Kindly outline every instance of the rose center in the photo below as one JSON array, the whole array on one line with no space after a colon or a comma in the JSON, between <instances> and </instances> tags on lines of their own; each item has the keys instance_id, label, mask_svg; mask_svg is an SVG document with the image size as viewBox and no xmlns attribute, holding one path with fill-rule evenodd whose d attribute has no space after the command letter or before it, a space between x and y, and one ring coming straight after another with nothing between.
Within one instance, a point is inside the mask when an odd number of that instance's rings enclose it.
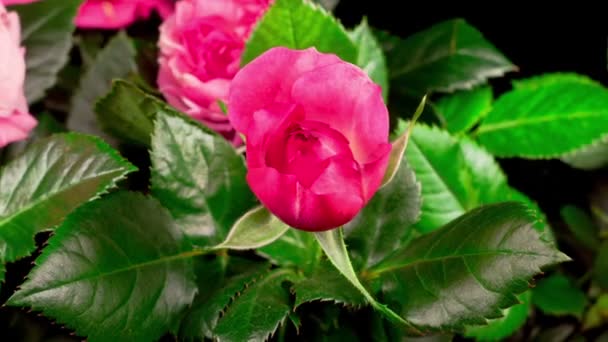
<instances>
[{"instance_id":1,"label":"rose center","mask_svg":"<svg viewBox=\"0 0 608 342\"><path fill-rule=\"evenodd\" d=\"M275 168L282 173L295 175L300 183L307 187L311 186L326 169L331 160L340 160L340 163L347 163L349 167L358 170L358 165L355 161L349 145L349 141L342 134L325 123L314 121L301 121L296 123L292 123L285 129L269 141L269 147L266 157L267 165Z\"/></svg>"}]
</instances>

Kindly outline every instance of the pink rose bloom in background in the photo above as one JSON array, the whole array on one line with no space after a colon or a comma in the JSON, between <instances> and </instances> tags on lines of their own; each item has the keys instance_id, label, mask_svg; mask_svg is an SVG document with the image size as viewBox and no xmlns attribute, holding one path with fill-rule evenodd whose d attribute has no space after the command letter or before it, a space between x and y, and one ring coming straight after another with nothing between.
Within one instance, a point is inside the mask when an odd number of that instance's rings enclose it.
<instances>
[{"instance_id":1,"label":"pink rose bloom in background","mask_svg":"<svg viewBox=\"0 0 608 342\"><path fill-rule=\"evenodd\" d=\"M338 227L352 220L373 196L379 187L386 171L390 151L388 111L383 101L380 88L361 69L330 54L323 54L312 48L305 50L292 50L280 47L271 49L244 67L232 81L229 99L229 118L234 127L246 136L246 153L248 169L247 180L252 190L268 210L292 227L309 231L321 231Z\"/></svg>"},{"instance_id":2,"label":"pink rose bloom in background","mask_svg":"<svg viewBox=\"0 0 608 342\"><path fill-rule=\"evenodd\" d=\"M79 9L76 19L76 26L83 28L114 29L124 28L136 21L142 19L147 19L155 9L164 19L171 14L173 7L173 1L169 0L86 0Z\"/></svg>"},{"instance_id":3,"label":"pink rose bloom in background","mask_svg":"<svg viewBox=\"0 0 608 342\"><path fill-rule=\"evenodd\" d=\"M241 56L247 39L255 24L269 6L271 0L182 0L177 3L174 14L165 21L160 29L160 49L158 85L160 90L171 105L193 117L212 129L220 133L227 139L237 145L243 144L218 103L218 99L228 105L228 94L231 81L239 69Z\"/></svg>"},{"instance_id":4,"label":"pink rose bloom in background","mask_svg":"<svg viewBox=\"0 0 608 342\"><path fill-rule=\"evenodd\" d=\"M20 4L26 4L38 1L40 0L1 0L0 3L1 4L7 5Z\"/></svg>"},{"instance_id":5,"label":"pink rose bloom in background","mask_svg":"<svg viewBox=\"0 0 608 342\"><path fill-rule=\"evenodd\" d=\"M28 136L29 132L37 125L37 121L29 114L28 107L24 93L24 85L26 69L24 56L26 51L20 45L20 25L18 15L14 12L7 12L4 6L0 3L0 148L9 143L24 139Z\"/></svg>"}]
</instances>

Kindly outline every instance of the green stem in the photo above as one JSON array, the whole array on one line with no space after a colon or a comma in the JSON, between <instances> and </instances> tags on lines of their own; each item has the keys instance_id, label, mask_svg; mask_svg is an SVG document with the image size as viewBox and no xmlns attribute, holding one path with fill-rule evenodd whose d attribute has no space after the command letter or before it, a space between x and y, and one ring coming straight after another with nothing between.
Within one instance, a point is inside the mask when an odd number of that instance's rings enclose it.
<instances>
[{"instance_id":1,"label":"green stem","mask_svg":"<svg viewBox=\"0 0 608 342\"><path fill-rule=\"evenodd\" d=\"M357 288L366 299L370 305L383 314L393 323L406 327L410 332L422 335L422 332L415 327L385 305L378 302L375 299L362 284L358 278L350 260L344 241L342 232L342 228L321 232L315 233L316 238L325 253L331 262L341 274L351 282L351 284Z\"/></svg>"}]
</instances>

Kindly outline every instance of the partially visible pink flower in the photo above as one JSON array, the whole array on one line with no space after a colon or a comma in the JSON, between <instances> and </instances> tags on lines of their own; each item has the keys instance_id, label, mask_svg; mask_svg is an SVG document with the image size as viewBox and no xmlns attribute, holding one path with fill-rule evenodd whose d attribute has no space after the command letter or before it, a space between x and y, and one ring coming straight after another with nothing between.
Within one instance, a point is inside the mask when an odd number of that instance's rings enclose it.
<instances>
[{"instance_id":1,"label":"partially visible pink flower","mask_svg":"<svg viewBox=\"0 0 608 342\"><path fill-rule=\"evenodd\" d=\"M143 19L147 19L155 9L164 19L171 14L173 7L173 2L170 0L86 0L79 9L76 19L76 26L83 28L112 29L118 29L126 27L138 20ZM11 0L15 2L20 0Z\"/></svg>"},{"instance_id":2,"label":"partially visible pink flower","mask_svg":"<svg viewBox=\"0 0 608 342\"><path fill-rule=\"evenodd\" d=\"M229 118L234 127L246 136L247 181L254 193L269 211L292 227L309 231L320 231L336 228L350 221L371 199L379 187L386 171L391 145L388 140L389 126L388 110L383 101L380 87L371 80L364 71L332 54L319 53L315 48L295 50L278 47L269 50L248 64L235 76L230 89Z\"/></svg>"},{"instance_id":3,"label":"partially visible pink flower","mask_svg":"<svg viewBox=\"0 0 608 342\"><path fill-rule=\"evenodd\" d=\"M38 1L40 0L0 0L0 4L8 5L19 4L26 4Z\"/></svg>"},{"instance_id":4,"label":"partially visible pink flower","mask_svg":"<svg viewBox=\"0 0 608 342\"><path fill-rule=\"evenodd\" d=\"M272 0L182 0L177 3L175 11L161 26L159 45L160 49L158 85L168 102L221 134L236 145L243 143L232 127L227 117L222 111L218 101L228 104L228 94L231 81L240 68L241 56L244 49L245 42L257 21L264 13Z\"/></svg>"},{"instance_id":5,"label":"partially visible pink flower","mask_svg":"<svg viewBox=\"0 0 608 342\"><path fill-rule=\"evenodd\" d=\"M29 132L36 126L37 122L29 113L27 103L24 94L24 85L26 68L24 56L25 50L20 45L20 23L17 14L13 12L7 12L4 5L0 4L0 148L9 143L24 139L28 136Z\"/></svg>"}]
</instances>

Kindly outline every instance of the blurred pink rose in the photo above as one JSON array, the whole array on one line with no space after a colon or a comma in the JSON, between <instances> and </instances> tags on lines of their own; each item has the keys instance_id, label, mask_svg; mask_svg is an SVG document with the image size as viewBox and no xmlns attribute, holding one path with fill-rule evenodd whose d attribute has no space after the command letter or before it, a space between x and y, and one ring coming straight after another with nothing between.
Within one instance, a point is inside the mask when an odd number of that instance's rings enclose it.
<instances>
[{"instance_id":1,"label":"blurred pink rose","mask_svg":"<svg viewBox=\"0 0 608 342\"><path fill-rule=\"evenodd\" d=\"M26 67L24 58L25 50L20 45L20 23L17 14L13 12L7 12L4 6L0 3L0 124L0 148L12 142L24 139L28 136L29 132L36 126L37 122L29 113L27 103L24 94L24 86Z\"/></svg>"},{"instance_id":2,"label":"blurred pink rose","mask_svg":"<svg viewBox=\"0 0 608 342\"><path fill-rule=\"evenodd\" d=\"M139 19L147 19L155 9L164 18L168 17L173 11L173 0L85 0L80 7L75 20L76 26L81 28L100 29L120 29L128 26ZM41 0L0 0L0 2L6 5L17 4L25 4L39 1Z\"/></svg>"},{"instance_id":3,"label":"blurred pink rose","mask_svg":"<svg viewBox=\"0 0 608 342\"><path fill-rule=\"evenodd\" d=\"M294 50L279 47L271 49L245 66L235 77L230 88L229 104L229 118L234 127L246 136L246 153L248 169L247 180L254 193L271 212L294 228L311 231L321 231L338 227L350 221L374 195L380 185L386 170L391 146L388 139L389 127L388 111L383 101L380 87L371 81L364 71L349 63L344 62L334 55L319 53L316 49Z\"/></svg>"},{"instance_id":4,"label":"blurred pink rose","mask_svg":"<svg viewBox=\"0 0 608 342\"><path fill-rule=\"evenodd\" d=\"M164 18L171 14L174 3L170 0L86 0L79 9L76 20L76 26L83 28L114 29L120 29L128 26L137 20L142 19L147 19L155 9Z\"/></svg>"},{"instance_id":5,"label":"blurred pink rose","mask_svg":"<svg viewBox=\"0 0 608 342\"><path fill-rule=\"evenodd\" d=\"M239 69L241 57L245 42L255 24L268 7L271 0L182 0L177 3L174 14L165 21L160 29L160 49L158 86L170 104L193 117L221 134L236 145L243 143L232 127L226 115L222 112L218 100L227 104L230 82Z\"/></svg>"}]
</instances>

